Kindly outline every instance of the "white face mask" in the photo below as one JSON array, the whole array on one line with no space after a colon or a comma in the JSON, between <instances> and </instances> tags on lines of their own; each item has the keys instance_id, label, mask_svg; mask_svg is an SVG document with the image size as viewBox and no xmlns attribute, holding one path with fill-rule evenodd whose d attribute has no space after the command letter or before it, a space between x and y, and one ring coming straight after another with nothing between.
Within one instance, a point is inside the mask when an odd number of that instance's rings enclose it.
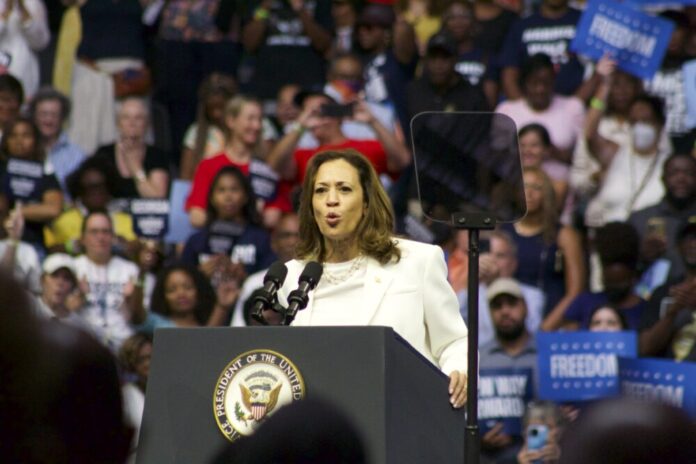
<instances>
[{"instance_id":1,"label":"white face mask","mask_svg":"<svg viewBox=\"0 0 696 464\"><path fill-rule=\"evenodd\" d=\"M654 146L657 138L657 130L651 125L644 122L636 122L632 128L632 138L634 149L641 151L645 151Z\"/></svg>"}]
</instances>

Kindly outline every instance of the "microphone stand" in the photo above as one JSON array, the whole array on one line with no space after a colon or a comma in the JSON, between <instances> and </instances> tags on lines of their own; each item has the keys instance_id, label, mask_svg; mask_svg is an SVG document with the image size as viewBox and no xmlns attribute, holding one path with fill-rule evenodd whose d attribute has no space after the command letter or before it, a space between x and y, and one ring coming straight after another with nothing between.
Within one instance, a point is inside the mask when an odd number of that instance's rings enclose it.
<instances>
[{"instance_id":1,"label":"microphone stand","mask_svg":"<svg viewBox=\"0 0 696 464\"><path fill-rule=\"evenodd\" d=\"M479 316L478 312L479 306L479 231L494 229L496 222L495 218L492 214L484 213L454 213L452 216L454 227L459 230L468 230L469 245L468 250L468 291L467 295L468 309L468 361L467 384L466 420L465 435L465 464L478 464L480 460L480 433L478 425L478 341L479 331L478 326Z\"/></svg>"}]
</instances>

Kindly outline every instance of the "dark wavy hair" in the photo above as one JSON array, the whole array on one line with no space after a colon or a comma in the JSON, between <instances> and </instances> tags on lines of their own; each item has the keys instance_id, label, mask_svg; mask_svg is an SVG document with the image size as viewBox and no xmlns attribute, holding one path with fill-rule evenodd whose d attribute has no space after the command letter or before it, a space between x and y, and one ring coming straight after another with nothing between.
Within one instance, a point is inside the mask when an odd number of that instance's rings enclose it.
<instances>
[{"instance_id":1,"label":"dark wavy hair","mask_svg":"<svg viewBox=\"0 0 696 464\"><path fill-rule=\"evenodd\" d=\"M537 133L537 134L545 147L549 148L552 144L549 133L545 126L541 124L537 123L532 123L524 126L519 130L518 134L518 138L522 137L528 133Z\"/></svg>"},{"instance_id":2,"label":"dark wavy hair","mask_svg":"<svg viewBox=\"0 0 696 464\"><path fill-rule=\"evenodd\" d=\"M103 175L105 179L105 185L109 193L113 197L117 187L117 172L114 165L110 163L106 163L101 159L94 157L89 157L82 162L75 171L72 172L66 179L66 186L71 198L76 199L81 197L84 192L82 184L82 177L87 173L91 171L96 171Z\"/></svg>"},{"instance_id":3,"label":"dark wavy hair","mask_svg":"<svg viewBox=\"0 0 696 464\"><path fill-rule=\"evenodd\" d=\"M186 273L192 280L196 289L196 303L194 307L194 314L196 319L201 326L206 324L214 307L216 299L215 292L208 279L196 267L181 263L176 263L165 268L159 274L154 288L152 292L150 310L166 317L171 317L171 310L167 302L165 294L165 289L168 278L174 272L178 271Z\"/></svg>"},{"instance_id":4,"label":"dark wavy hair","mask_svg":"<svg viewBox=\"0 0 696 464\"><path fill-rule=\"evenodd\" d=\"M212 197L215 189L220 178L227 175L232 176L238 181L245 193L247 200L241 210L244 219L249 223L256 225L261 225L261 220L260 215L257 209L256 203L256 196L251 185L249 178L236 167L230 165L222 168L217 172L212 182L208 193L206 205L207 215L209 225L213 221L217 219L217 213L212 204Z\"/></svg>"},{"instance_id":5,"label":"dark wavy hair","mask_svg":"<svg viewBox=\"0 0 696 464\"><path fill-rule=\"evenodd\" d=\"M9 135L14 128L20 124L24 124L28 125L34 138L34 148L33 152L30 156L30 161L43 162L45 159L45 151L42 146L41 141L41 135L39 130L35 123L31 119L22 116L15 119L8 123L4 128L2 140L0 143L0 156L6 160L11 156L8 145Z\"/></svg>"},{"instance_id":6,"label":"dark wavy hair","mask_svg":"<svg viewBox=\"0 0 696 464\"><path fill-rule=\"evenodd\" d=\"M545 69L550 69L556 75L553 63L551 59L548 55L542 53L538 53L529 57L524 60L520 69L518 84L523 88L527 80L530 76L538 71Z\"/></svg>"},{"instance_id":7,"label":"dark wavy hair","mask_svg":"<svg viewBox=\"0 0 696 464\"><path fill-rule=\"evenodd\" d=\"M321 152L312 157L308 164L300 198L299 216L300 220L300 239L296 253L299 259L324 261L326 257L326 249L323 237L315 220L312 201L317 173L321 165L329 161L344 160L357 170L362 189L366 210L355 231L359 250L383 264L393 261L398 262L400 258L400 251L393 238L394 215L391 203L371 163L364 155L353 149L335 150Z\"/></svg>"}]
</instances>

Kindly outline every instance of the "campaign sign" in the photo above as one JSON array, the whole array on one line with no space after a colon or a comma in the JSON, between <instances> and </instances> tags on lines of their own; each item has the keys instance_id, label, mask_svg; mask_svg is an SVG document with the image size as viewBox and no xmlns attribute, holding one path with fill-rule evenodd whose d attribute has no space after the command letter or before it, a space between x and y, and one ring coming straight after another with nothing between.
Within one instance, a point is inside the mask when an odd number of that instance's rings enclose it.
<instances>
[{"instance_id":1,"label":"campaign sign","mask_svg":"<svg viewBox=\"0 0 696 464\"><path fill-rule=\"evenodd\" d=\"M513 436L521 436L521 420L525 410L525 405L532 399L533 393L532 384L533 380L531 368L505 368L485 369L481 368L479 372L478 409L479 426L482 434L484 434L498 423L503 423L503 433Z\"/></svg>"},{"instance_id":2,"label":"campaign sign","mask_svg":"<svg viewBox=\"0 0 696 464\"><path fill-rule=\"evenodd\" d=\"M696 60L690 60L683 65L682 68L684 82L684 86L687 110L687 117L686 124L689 129L696 127Z\"/></svg>"},{"instance_id":3,"label":"campaign sign","mask_svg":"<svg viewBox=\"0 0 696 464\"><path fill-rule=\"evenodd\" d=\"M601 0L590 0L580 19L574 39L570 48L578 53L597 60L608 52L617 62L618 67L643 79L651 79L660 66L674 27L672 21L652 16L620 3Z\"/></svg>"},{"instance_id":4,"label":"campaign sign","mask_svg":"<svg viewBox=\"0 0 696 464\"><path fill-rule=\"evenodd\" d=\"M679 363L668 360L646 359L630 359L619 357L619 372L621 391L625 396L647 401L659 401L685 410L692 418L696 418L696 364L690 363Z\"/></svg>"},{"instance_id":5,"label":"campaign sign","mask_svg":"<svg viewBox=\"0 0 696 464\"><path fill-rule=\"evenodd\" d=\"M132 199L130 202L130 210L133 220L133 227L135 232L138 237L154 239L162 239L168 230L168 217L170 209L170 205L168 200L154 199Z\"/></svg>"},{"instance_id":6,"label":"campaign sign","mask_svg":"<svg viewBox=\"0 0 696 464\"><path fill-rule=\"evenodd\" d=\"M538 354L539 398L562 402L582 401L617 395L620 393L617 356L630 357L637 357L637 336L635 332L538 332L536 336Z\"/></svg>"},{"instance_id":7,"label":"campaign sign","mask_svg":"<svg viewBox=\"0 0 696 464\"><path fill-rule=\"evenodd\" d=\"M6 174L4 178L3 185L4 192L13 200L25 200L34 199L38 187L44 175L43 164L39 162L10 158L6 167Z\"/></svg>"}]
</instances>

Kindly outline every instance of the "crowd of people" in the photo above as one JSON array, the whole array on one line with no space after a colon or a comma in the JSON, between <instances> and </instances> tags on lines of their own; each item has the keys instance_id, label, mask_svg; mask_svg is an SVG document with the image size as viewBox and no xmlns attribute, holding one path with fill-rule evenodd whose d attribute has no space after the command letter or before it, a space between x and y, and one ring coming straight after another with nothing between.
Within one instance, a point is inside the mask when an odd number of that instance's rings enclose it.
<instances>
[{"instance_id":1,"label":"crowd of people","mask_svg":"<svg viewBox=\"0 0 696 464\"><path fill-rule=\"evenodd\" d=\"M467 319L468 233L444 228L419 209L411 143L411 118L424 111L502 113L517 126L527 212L523 219L481 236L487 246L480 258L480 367L534 367L536 360L535 332L565 330L636 330L640 355L696 362L696 129L688 125L683 64L696 58L696 6L658 13L676 25L663 60L653 79L643 80L620 69L610 54L594 62L570 49L584 3L565 0L167 0L0 0L0 266L22 284L35 317L58 320L88 332L118 357L127 419L137 428L142 412L154 331L157 327L252 326L250 298L272 262L293 260L301 235L302 188L316 153L354 149L366 157L378 175L396 217L394 234L439 245L447 262L448 280L459 299L462 318ZM165 200L184 207L187 223L168 225L193 232L180 241L139 236L130 204L133 199ZM550 462L558 458L557 443L542 451L528 451L525 441L494 428L482 437L482 456L492 462ZM557 428L574 414L552 404L536 403L527 414ZM355 271L332 263L339 274Z\"/></svg>"}]
</instances>

